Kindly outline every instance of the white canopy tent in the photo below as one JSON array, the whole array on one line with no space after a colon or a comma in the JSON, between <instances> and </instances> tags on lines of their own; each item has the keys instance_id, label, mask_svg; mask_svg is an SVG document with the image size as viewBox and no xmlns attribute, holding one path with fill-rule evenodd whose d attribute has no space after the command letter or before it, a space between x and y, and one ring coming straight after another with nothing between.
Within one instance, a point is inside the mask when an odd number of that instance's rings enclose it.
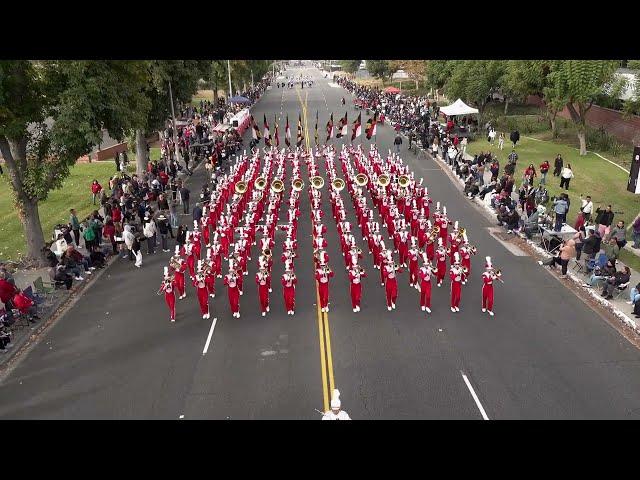
<instances>
[{"instance_id":1,"label":"white canopy tent","mask_svg":"<svg viewBox=\"0 0 640 480\"><path fill-rule=\"evenodd\" d=\"M460 98L450 105L440 108L440 112L448 116L463 115L475 114L479 113L478 109L473 108L466 105Z\"/></svg>"}]
</instances>

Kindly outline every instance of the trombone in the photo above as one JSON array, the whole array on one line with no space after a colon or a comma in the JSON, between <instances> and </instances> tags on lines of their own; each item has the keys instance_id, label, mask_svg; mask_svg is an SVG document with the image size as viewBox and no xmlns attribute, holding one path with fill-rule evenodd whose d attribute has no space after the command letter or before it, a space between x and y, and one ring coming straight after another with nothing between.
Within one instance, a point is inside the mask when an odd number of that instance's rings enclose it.
<instances>
[{"instance_id":1,"label":"trombone","mask_svg":"<svg viewBox=\"0 0 640 480\"><path fill-rule=\"evenodd\" d=\"M318 190L323 188L324 184L324 179L319 176L315 176L311 178L311 184L314 189Z\"/></svg>"}]
</instances>

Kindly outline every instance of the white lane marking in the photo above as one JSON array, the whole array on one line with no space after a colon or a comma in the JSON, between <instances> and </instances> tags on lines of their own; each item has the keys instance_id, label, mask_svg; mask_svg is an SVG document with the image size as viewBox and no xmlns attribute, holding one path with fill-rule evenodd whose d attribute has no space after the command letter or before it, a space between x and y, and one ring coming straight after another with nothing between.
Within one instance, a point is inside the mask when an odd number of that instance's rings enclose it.
<instances>
[{"instance_id":1,"label":"white lane marking","mask_svg":"<svg viewBox=\"0 0 640 480\"><path fill-rule=\"evenodd\" d=\"M328 85L329 87L336 88L341 88L340 85L337 84L332 82L329 82Z\"/></svg>"},{"instance_id":2,"label":"white lane marking","mask_svg":"<svg viewBox=\"0 0 640 480\"><path fill-rule=\"evenodd\" d=\"M203 350L203 356L207 353L212 337L217 321L217 317L214 317L208 336L206 343Z\"/></svg>"},{"instance_id":3,"label":"white lane marking","mask_svg":"<svg viewBox=\"0 0 640 480\"><path fill-rule=\"evenodd\" d=\"M484 420L489 420L489 418L486 413L477 396L473 388L466 375L461 371L462 377L468 388Z\"/></svg>"}]
</instances>

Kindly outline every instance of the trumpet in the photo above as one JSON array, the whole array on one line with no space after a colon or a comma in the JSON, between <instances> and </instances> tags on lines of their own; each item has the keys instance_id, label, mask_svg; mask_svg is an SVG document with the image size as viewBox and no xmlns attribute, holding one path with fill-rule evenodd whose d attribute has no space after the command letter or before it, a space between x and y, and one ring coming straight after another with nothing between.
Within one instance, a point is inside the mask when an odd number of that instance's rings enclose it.
<instances>
[{"instance_id":1,"label":"trumpet","mask_svg":"<svg viewBox=\"0 0 640 480\"><path fill-rule=\"evenodd\" d=\"M360 266L358 266L359 270L359 274L362 275L365 273L364 268Z\"/></svg>"},{"instance_id":2,"label":"trumpet","mask_svg":"<svg viewBox=\"0 0 640 480\"><path fill-rule=\"evenodd\" d=\"M463 238L466 233L466 229L463 227L459 227L456 236L457 234L457 238Z\"/></svg>"},{"instance_id":3,"label":"trumpet","mask_svg":"<svg viewBox=\"0 0 640 480\"><path fill-rule=\"evenodd\" d=\"M163 290L170 285L173 281L175 277L174 276L170 276L169 278L164 279L158 291L157 290L157 295L161 295Z\"/></svg>"},{"instance_id":4,"label":"trumpet","mask_svg":"<svg viewBox=\"0 0 640 480\"><path fill-rule=\"evenodd\" d=\"M467 247L472 255L478 254L477 253L477 247L469 244Z\"/></svg>"},{"instance_id":5,"label":"trumpet","mask_svg":"<svg viewBox=\"0 0 640 480\"><path fill-rule=\"evenodd\" d=\"M339 178L335 178L337 179L333 180L332 185L333 189L339 192L344 189L345 185L345 181Z\"/></svg>"},{"instance_id":6,"label":"trumpet","mask_svg":"<svg viewBox=\"0 0 640 480\"><path fill-rule=\"evenodd\" d=\"M401 175L398 179L398 183L400 187L405 188L407 188L408 187L410 183L410 179L408 175Z\"/></svg>"},{"instance_id":7,"label":"trumpet","mask_svg":"<svg viewBox=\"0 0 640 480\"><path fill-rule=\"evenodd\" d=\"M298 192L302 190L304 188L304 184L303 180L299 178L295 178L292 183L292 186L293 190Z\"/></svg>"},{"instance_id":8,"label":"trumpet","mask_svg":"<svg viewBox=\"0 0 640 480\"><path fill-rule=\"evenodd\" d=\"M261 176L257 178L254 183L254 188L258 190L262 190L266 187L267 181L265 177L263 176Z\"/></svg>"},{"instance_id":9,"label":"trumpet","mask_svg":"<svg viewBox=\"0 0 640 480\"><path fill-rule=\"evenodd\" d=\"M324 274L328 274L332 272L332 269L326 265L322 267L322 268Z\"/></svg>"},{"instance_id":10,"label":"trumpet","mask_svg":"<svg viewBox=\"0 0 640 480\"><path fill-rule=\"evenodd\" d=\"M318 190L323 188L324 184L324 179L319 176L315 176L311 178L311 184L313 188Z\"/></svg>"},{"instance_id":11,"label":"trumpet","mask_svg":"<svg viewBox=\"0 0 640 480\"><path fill-rule=\"evenodd\" d=\"M360 173L356 175L355 182L359 187L363 187L368 184L368 178L366 174Z\"/></svg>"},{"instance_id":12,"label":"trumpet","mask_svg":"<svg viewBox=\"0 0 640 480\"><path fill-rule=\"evenodd\" d=\"M377 183L380 186L385 187L389 184L390 180L390 178L388 174L380 174L382 175L378 176Z\"/></svg>"},{"instance_id":13,"label":"trumpet","mask_svg":"<svg viewBox=\"0 0 640 480\"><path fill-rule=\"evenodd\" d=\"M281 193L284 189L284 183L279 179L274 179L271 184L271 191L275 193Z\"/></svg>"},{"instance_id":14,"label":"trumpet","mask_svg":"<svg viewBox=\"0 0 640 480\"><path fill-rule=\"evenodd\" d=\"M237 182L235 186L235 193L240 194L244 194L247 189L247 184L245 181L241 180L242 181Z\"/></svg>"},{"instance_id":15,"label":"trumpet","mask_svg":"<svg viewBox=\"0 0 640 480\"><path fill-rule=\"evenodd\" d=\"M172 258L171 259L169 265L169 266L175 270L177 270L181 267L180 263Z\"/></svg>"},{"instance_id":16,"label":"trumpet","mask_svg":"<svg viewBox=\"0 0 640 480\"><path fill-rule=\"evenodd\" d=\"M351 251L356 250L358 254L358 255L362 254L362 249L359 247L354 248L356 249L352 248Z\"/></svg>"}]
</instances>

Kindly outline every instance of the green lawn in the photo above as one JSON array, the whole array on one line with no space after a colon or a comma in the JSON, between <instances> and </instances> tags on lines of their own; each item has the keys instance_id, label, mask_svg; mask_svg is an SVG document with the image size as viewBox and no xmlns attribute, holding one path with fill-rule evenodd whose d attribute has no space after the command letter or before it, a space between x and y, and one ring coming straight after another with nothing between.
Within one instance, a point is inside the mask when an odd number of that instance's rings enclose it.
<instances>
[{"instance_id":1,"label":"green lawn","mask_svg":"<svg viewBox=\"0 0 640 480\"><path fill-rule=\"evenodd\" d=\"M626 190L628 178L628 173L598 157L593 152L583 157L579 156L578 151L570 146L544 141L522 138L516 149L519 156L514 177L518 188L521 184L523 170L532 162L539 176L539 166L545 159L550 162L551 168L547 178L547 188L552 196L561 193L559 186L560 180L552 175L554 159L559 152L562 156L565 164L570 163L575 175L571 181L568 193L571 203L568 223L573 224L579 210L580 202L580 194L591 196L595 207L611 204L614 211L625 212L615 215L614 221L624 220L628 228L640 209L640 197ZM482 151L495 153L500 161L501 171L507 161L511 145L507 138L504 150L500 151L496 145L492 146L483 138L468 144L467 152L473 155ZM620 258L623 262L640 272L640 258L628 252L623 252ZM632 237L628 229L627 241Z\"/></svg>"}]
</instances>

